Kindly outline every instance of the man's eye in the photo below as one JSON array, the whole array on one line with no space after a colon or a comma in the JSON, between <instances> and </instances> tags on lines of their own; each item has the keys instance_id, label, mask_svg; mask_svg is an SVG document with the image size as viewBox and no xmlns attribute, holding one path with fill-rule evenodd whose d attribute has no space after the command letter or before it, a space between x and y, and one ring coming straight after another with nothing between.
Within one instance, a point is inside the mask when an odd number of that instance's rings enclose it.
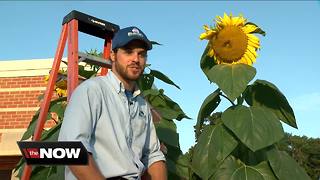
<instances>
[{"instance_id":1,"label":"man's eye","mask_svg":"<svg viewBox=\"0 0 320 180\"><path fill-rule=\"evenodd\" d=\"M143 53L139 53L139 56L145 58L147 57L147 53L145 52L141 52Z\"/></svg>"},{"instance_id":2,"label":"man's eye","mask_svg":"<svg viewBox=\"0 0 320 180\"><path fill-rule=\"evenodd\" d=\"M124 53L131 54L134 52L132 50L128 49L124 51L126 52Z\"/></svg>"}]
</instances>

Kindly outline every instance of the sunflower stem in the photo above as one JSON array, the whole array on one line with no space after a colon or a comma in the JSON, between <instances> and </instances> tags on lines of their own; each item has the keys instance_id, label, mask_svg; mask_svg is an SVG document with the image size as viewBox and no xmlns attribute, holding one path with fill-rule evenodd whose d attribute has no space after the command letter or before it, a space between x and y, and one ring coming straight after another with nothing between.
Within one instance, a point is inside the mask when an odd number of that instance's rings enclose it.
<instances>
[{"instance_id":1,"label":"sunflower stem","mask_svg":"<svg viewBox=\"0 0 320 180\"><path fill-rule=\"evenodd\" d=\"M220 91L219 95L225 98L234 106L235 106L234 102L230 100L227 96L223 95Z\"/></svg>"}]
</instances>

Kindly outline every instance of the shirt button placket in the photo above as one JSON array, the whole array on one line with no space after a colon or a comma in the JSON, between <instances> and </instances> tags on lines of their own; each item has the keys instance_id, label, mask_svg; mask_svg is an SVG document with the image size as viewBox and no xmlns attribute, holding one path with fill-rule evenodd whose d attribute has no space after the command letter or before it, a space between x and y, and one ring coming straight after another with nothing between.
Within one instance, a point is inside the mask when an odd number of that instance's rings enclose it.
<instances>
[{"instance_id":1,"label":"shirt button placket","mask_svg":"<svg viewBox=\"0 0 320 180\"><path fill-rule=\"evenodd\" d=\"M129 117L129 126L130 124L129 128L130 126L129 130L130 128L129 134L128 143L131 148L132 144L133 131L132 126L132 114L131 116L132 111L131 104L131 100L129 99L127 99L128 110L129 112L128 111Z\"/></svg>"}]
</instances>

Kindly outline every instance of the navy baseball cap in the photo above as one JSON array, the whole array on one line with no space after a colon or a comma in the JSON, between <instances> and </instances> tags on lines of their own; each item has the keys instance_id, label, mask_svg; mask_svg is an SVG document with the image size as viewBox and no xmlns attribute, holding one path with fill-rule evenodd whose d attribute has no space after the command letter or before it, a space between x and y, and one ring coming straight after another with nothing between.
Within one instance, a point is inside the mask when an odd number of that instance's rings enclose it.
<instances>
[{"instance_id":1,"label":"navy baseball cap","mask_svg":"<svg viewBox=\"0 0 320 180\"><path fill-rule=\"evenodd\" d=\"M130 41L135 40L140 40L145 43L147 50L151 50L152 49L152 45L145 34L138 28L133 26L125 28L119 30L115 35L112 40L112 50L122 47L129 43Z\"/></svg>"}]
</instances>

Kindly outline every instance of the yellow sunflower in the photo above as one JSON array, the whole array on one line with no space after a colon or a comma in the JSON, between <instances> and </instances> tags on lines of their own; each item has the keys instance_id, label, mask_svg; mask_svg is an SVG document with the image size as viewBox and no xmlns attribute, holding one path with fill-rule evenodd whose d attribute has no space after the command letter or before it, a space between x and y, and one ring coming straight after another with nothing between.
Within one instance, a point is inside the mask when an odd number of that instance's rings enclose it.
<instances>
[{"instance_id":1,"label":"yellow sunflower","mask_svg":"<svg viewBox=\"0 0 320 180\"><path fill-rule=\"evenodd\" d=\"M209 57L214 57L217 64L237 64L241 63L251 65L256 61L257 55L256 51L260 48L259 38L251 33L255 33L266 34L258 26L252 23L247 23L247 20L242 16L236 17L232 17L232 14L228 15L225 12L223 17L219 16L215 19L216 23L215 27L209 27L206 25L204 25L205 32L200 35L201 40L205 39L209 40L210 49L208 53Z\"/></svg>"},{"instance_id":2,"label":"yellow sunflower","mask_svg":"<svg viewBox=\"0 0 320 180\"><path fill-rule=\"evenodd\" d=\"M61 97L66 97L67 95L67 90L65 89L56 88L55 90L58 96Z\"/></svg>"},{"instance_id":3,"label":"yellow sunflower","mask_svg":"<svg viewBox=\"0 0 320 180\"><path fill-rule=\"evenodd\" d=\"M55 90L57 94L59 97L63 97L67 96L67 72L63 70L59 70L58 73L58 74L55 86ZM46 75L45 78L45 82L48 82L49 78L49 75Z\"/></svg>"}]
</instances>

